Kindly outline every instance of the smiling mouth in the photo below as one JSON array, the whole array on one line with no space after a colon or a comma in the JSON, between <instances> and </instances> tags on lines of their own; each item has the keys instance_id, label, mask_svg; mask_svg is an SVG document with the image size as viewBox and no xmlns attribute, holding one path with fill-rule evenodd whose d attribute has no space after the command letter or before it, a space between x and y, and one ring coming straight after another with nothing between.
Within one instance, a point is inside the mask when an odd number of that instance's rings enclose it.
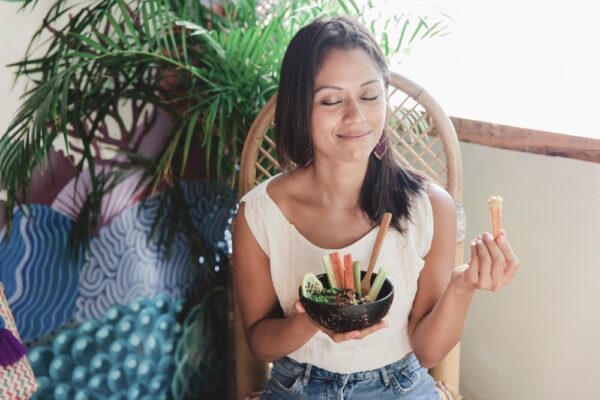
<instances>
[{"instance_id":1,"label":"smiling mouth","mask_svg":"<svg viewBox=\"0 0 600 400\"><path fill-rule=\"evenodd\" d=\"M370 131L366 131L368 132L351 132L343 134L338 134L337 136L343 139L355 139L363 137L368 135L372 132Z\"/></svg>"}]
</instances>

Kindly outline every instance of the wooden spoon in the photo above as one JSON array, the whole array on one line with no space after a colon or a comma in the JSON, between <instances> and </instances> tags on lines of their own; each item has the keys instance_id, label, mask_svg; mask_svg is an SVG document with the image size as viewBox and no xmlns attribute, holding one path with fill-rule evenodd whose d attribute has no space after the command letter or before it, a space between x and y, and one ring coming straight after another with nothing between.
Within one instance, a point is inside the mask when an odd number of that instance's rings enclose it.
<instances>
[{"instance_id":1,"label":"wooden spoon","mask_svg":"<svg viewBox=\"0 0 600 400\"><path fill-rule=\"evenodd\" d=\"M384 239L389 227L392 217L392 213L386 212L383 216L379 231L374 244L366 274L365 275L361 282L361 291L363 296L366 296L370 290L371 286L371 276L381 248Z\"/></svg>"}]
</instances>

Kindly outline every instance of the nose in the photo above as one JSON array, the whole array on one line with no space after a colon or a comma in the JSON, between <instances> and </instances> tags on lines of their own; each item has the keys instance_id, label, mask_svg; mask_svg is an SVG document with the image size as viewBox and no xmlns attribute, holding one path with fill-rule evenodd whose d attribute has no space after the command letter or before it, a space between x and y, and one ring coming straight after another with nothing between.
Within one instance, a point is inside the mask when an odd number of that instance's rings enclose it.
<instances>
[{"instance_id":1,"label":"nose","mask_svg":"<svg viewBox=\"0 0 600 400\"><path fill-rule=\"evenodd\" d=\"M366 117L358 102L354 98L346 102L346 106L344 112L344 123L360 123L365 121Z\"/></svg>"}]
</instances>

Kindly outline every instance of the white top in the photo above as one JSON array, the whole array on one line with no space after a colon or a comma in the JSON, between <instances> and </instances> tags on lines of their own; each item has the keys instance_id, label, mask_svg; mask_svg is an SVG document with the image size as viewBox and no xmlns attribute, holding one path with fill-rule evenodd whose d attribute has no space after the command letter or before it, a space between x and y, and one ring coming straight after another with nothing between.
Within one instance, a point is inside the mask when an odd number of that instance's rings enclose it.
<instances>
[{"instance_id":1,"label":"white top","mask_svg":"<svg viewBox=\"0 0 600 400\"><path fill-rule=\"evenodd\" d=\"M345 374L379 368L401 359L412 351L407 332L408 319L417 290L417 281L424 264L424 258L430 247L433 234L433 218L430 200L426 192L422 191L414 197L411 212L411 220L406 225L406 232L404 236L391 226L386 236L376 264L375 271L382 265L387 271L395 290L393 302L385 319L388 323L388 327L375 332L360 340L351 340L336 344L328 335L319 331L301 347L287 356L299 362L308 363L333 372ZM287 219L267 192L267 185L274 177L250 190L240 201L245 203L245 218L250 229L261 248L269 258L272 280L279 303L286 317L294 313L294 304L298 297L298 289L305 274L311 272L316 275L324 272L322 256L338 250L341 254L351 253L354 260L360 261L365 271L379 228L375 228L351 245L340 249L326 249L318 247L302 235Z\"/></svg>"}]
</instances>

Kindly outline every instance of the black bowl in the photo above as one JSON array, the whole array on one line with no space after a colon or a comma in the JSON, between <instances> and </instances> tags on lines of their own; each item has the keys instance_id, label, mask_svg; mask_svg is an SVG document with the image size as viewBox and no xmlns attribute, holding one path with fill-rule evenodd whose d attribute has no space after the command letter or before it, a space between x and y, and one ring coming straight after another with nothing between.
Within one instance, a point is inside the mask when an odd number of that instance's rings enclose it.
<instances>
[{"instance_id":1,"label":"black bowl","mask_svg":"<svg viewBox=\"0 0 600 400\"><path fill-rule=\"evenodd\" d=\"M392 303L394 294L393 284L386 278L376 301L364 304L350 305L325 304L317 302L303 296L301 285L299 289L300 301L309 316L320 325L326 328L338 333L364 329L373 325L380 321L387 313ZM322 282L324 287L329 287L326 273L316 276ZM376 274L372 273L371 284L375 281ZM361 271L361 278L365 276L365 271Z\"/></svg>"}]
</instances>

